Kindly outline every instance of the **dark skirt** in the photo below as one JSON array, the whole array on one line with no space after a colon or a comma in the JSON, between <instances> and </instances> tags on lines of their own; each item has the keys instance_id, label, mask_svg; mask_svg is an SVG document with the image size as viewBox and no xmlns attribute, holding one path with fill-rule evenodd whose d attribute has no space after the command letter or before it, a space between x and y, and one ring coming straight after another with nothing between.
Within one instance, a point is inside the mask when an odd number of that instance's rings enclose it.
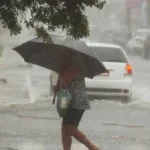
<instances>
[{"instance_id":1,"label":"dark skirt","mask_svg":"<svg viewBox=\"0 0 150 150\"><path fill-rule=\"evenodd\" d=\"M79 124L83 115L83 114L85 110L73 108L69 108L67 111L67 112L63 118L63 120L62 124L67 125L79 126Z\"/></svg>"}]
</instances>

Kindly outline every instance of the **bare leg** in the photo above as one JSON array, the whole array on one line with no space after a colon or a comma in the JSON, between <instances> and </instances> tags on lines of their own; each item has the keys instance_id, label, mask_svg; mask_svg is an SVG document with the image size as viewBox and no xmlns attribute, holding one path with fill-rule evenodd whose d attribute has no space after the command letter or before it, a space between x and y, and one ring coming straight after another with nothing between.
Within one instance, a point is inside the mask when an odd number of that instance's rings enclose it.
<instances>
[{"instance_id":1,"label":"bare leg","mask_svg":"<svg viewBox=\"0 0 150 150\"><path fill-rule=\"evenodd\" d=\"M71 150L72 139L71 135L68 134L66 125L62 125L62 141L64 150Z\"/></svg>"},{"instance_id":2,"label":"bare leg","mask_svg":"<svg viewBox=\"0 0 150 150\"><path fill-rule=\"evenodd\" d=\"M76 126L67 125L66 127L68 134L72 136L77 139L77 140L83 144L90 150L99 150L94 144L90 142L84 134L80 131L78 129Z\"/></svg>"}]
</instances>

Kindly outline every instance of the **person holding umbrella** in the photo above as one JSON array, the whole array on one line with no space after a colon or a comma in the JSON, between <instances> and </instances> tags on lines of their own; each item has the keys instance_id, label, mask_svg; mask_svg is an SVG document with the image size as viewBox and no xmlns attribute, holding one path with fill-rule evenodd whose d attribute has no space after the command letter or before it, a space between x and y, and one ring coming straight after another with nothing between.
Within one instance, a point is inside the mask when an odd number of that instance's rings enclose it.
<instances>
[{"instance_id":1,"label":"person holding umbrella","mask_svg":"<svg viewBox=\"0 0 150 150\"><path fill-rule=\"evenodd\" d=\"M63 118L62 125L61 134L62 132L62 141L64 150L71 150L72 138L73 137L83 144L90 150L98 150L98 149L86 136L86 135L79 130L78 127L85 110L90 109L90 103L88 97L86 93L85 82L84 78L80 69L80 67L73 63L71 53L68 51L60 51L63 53L58 53L64 58L60 59L64 61L61 62L61 71L58 78L57 84L58 85L54 86L54 93L57 93L60 89L60 85L61 83L61 88L65 88L66 84L69 91L72 95L72 101L67 111L67 112ZM62 81L63 79L63 83Z\"/></svg>"},{"instance_id":2,"label":"person holding umbrella","mask_svg":"<svg viewBox=\"0 0 150 150\"><path fill-rule=\"evenodd\" d=\"M107 73L108 71L104 66L102 62L97 57L96 53L89 49L85 43L78 40L74 40L69 37L65 37L61 38L59 36L51 35L54 42L50 44L48 43L44 43L42 39L38 38L33 39L14 48L12 48L24 58L25 62L30 63L55 71L59 75L57 84L54 88L54 96L53 103L57 92L57 99L58 97L58 93L60 93L62 88L67 88L71 94L71 102L63 119L62 124L62 139L64 150L70 150L72 141L71 137L73 137L83 144L90 150L99 150L78 128L80 122L85 110L90 109L90 103L86 92L85 83L85 77L92 79L97 75L103 73Z\"/></svg>"}]
</instances>

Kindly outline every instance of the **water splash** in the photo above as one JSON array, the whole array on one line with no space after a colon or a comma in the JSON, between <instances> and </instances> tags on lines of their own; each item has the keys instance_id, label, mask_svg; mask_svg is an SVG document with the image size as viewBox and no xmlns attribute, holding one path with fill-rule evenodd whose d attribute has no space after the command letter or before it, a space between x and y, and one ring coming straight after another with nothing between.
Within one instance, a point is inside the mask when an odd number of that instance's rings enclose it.
<instances>
[{"instance_id":1,"label":"water splash","mask_svg":"<svg viewBox=\"0 0 150 150\"><path fill-rule=\"evenodd\" d=\"M150 95L149 90L150 92L150 87L146 85L137 85L139 86L134 86L133 91L133 101L132 99L131 104L135 104L146 107L150 107L150 100L149 99Z\"/></svg>"},{"instance_id":2,"label":"water splash","mask_svg":"<svg viewBox=\"0 0 150 150\"><path fill-rule=\"evenodd\" d=\"M31 104L32 103L36 102L36 96L33 85L32 86L32 82L29 74L28 72L26 75L26 81L29 95L30 99Z\"/></svg>"}]
</instances>

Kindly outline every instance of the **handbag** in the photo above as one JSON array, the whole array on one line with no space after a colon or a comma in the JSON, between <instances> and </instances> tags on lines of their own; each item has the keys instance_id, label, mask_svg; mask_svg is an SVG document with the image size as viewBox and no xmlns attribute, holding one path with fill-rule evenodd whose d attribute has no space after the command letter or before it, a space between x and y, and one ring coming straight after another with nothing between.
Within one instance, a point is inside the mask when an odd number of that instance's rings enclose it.
<instances>
[{"instance_id":1,"label":"handbag","mask_svg":"<svg viewBox=\"0 0 150 150\"><path fill-rule=\"evenodd\" d=\"M57 95L57 101L56 105L57 111L60 117L60 118L64 117L67 111L72 99L72 96L68 89L66 83L65 85L65 89L61 89L62 81L65 83L62 78L60 86L60 90L61 91L57 92L56 97Z\"/></svg>"}]
</instances>

